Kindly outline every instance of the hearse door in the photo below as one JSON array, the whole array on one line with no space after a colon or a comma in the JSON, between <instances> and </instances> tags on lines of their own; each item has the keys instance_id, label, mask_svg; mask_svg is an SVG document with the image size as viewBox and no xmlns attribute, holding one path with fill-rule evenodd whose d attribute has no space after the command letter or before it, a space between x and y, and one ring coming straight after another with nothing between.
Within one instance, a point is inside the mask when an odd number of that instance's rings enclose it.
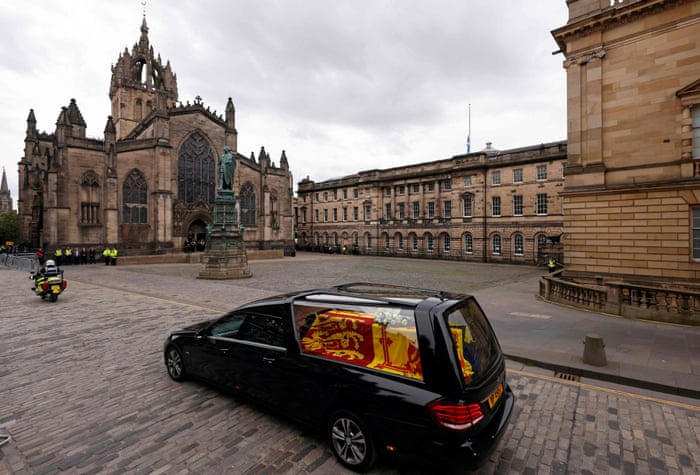
<instances>
[{"instance_id":1,"label":"hearse door","mask_svg":"<svg viewBox=\"0 0 700 475\"><path fill-rule=\"evenodd\" d=\"M247 310L245 319L235 337L236 344L232 345L228 357L233 359L238 370L237 379L237 388L255 400L261 403L282 411L286 409L286 396L293 382L290 373L287 369L289 360L286 347L287 337L285 324L286 319L274 314Z\"/></svg>"}]
</instances>

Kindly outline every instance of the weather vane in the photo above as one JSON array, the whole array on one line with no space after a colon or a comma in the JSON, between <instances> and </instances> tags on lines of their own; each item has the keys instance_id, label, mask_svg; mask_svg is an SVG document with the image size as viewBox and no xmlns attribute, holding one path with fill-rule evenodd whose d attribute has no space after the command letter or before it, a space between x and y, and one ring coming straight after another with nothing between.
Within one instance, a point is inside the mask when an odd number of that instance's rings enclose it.
<instances>
[{"instance_id":1,"label":"weather vane","mask_svg":"<svg viewBox=\"0 0 700 475\"><path fill-rule=\"evenodd\" d=\"M141 2L141 4L143 7L143 16L145 19L146 15L146 4L147 2L145 0Z\"/></svg>"}]
</instances>

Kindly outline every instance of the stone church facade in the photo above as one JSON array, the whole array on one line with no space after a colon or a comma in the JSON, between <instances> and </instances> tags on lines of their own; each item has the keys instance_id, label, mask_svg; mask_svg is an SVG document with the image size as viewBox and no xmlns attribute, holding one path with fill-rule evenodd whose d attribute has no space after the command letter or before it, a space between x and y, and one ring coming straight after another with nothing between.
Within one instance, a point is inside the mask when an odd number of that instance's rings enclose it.
<instances>
[{"instance_id":1,"label":"stone church facade","mask_svg":"<svg viewBox=\"0 0 700 475\"><path fill-rule=\"evenodd\" d=\"M109 93L112 114L107 118L103 139L86 138L86 123L74 98L61 110L52 133L38 132L35 113L31 109L27 120L24 155L19 163L19 194L18 205L20 242L31 243L31 247L91 247L116 246L127 255L180 252L188 239L200 240L206 237L207 228L213 221L212 213L217 183L218 159L227 145L233 152L237 163L233 186L238 202L239 220L244 227L244 238L248 250L291 250L293 246L292 196L293 180L284 150L276 166L264 148L248 157L238 153L235 108L229 97L223 116L211 111L199 98L185 104L178 101L177 79L168 62L164 64L149 43L148 28L144 16L139 40L130 52L126 48L113 66Z\"/></svg>"}]
</instances>

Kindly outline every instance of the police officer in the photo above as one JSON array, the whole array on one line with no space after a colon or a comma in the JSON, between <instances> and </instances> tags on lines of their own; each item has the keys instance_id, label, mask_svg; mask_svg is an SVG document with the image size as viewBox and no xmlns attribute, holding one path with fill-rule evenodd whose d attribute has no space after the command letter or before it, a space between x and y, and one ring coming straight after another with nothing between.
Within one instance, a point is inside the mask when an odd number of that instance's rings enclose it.
<instances>
[{"instance_id":1,"label":"police officer","mask_svg":"<svg viewBox=\"0 0 700 475\"><path fill-rule=\"evenodd\" d=\"M116 265L118 253L116 247L113 247L110 252L111 264L112 266Z\"/></svg>"},{"instance_id":2,"label":"police officer","mask_svg":"<svg viewBox=\"0 0 700 475\"><path fill-rule=\"evenodd\" d=\"M111 252L109 248L110 247L105 247L102 254L106 266L110 264Z\"/></svg>"},{"instance_id":3,"label":"police officer","mask_svg":"<svg viewBox=\"0 0 700 475\"><path fill-rule=\"evenodd\" d=\"M556 267L556 261L554 258L550 257L548 260L547 264L549 272L551 273L555 271Z\"/></svg>"},{"instance_id":4,"label":"police officer","mask_svg":"<svg viewBox=\"0 0 700 475\"><path fill-rule=\"evenodd\" d=\"M54 252L54 255L55 261L58 266L61 266L63 262L63 252L61 248L57 247Z\"/></svg>"}]
</instances>

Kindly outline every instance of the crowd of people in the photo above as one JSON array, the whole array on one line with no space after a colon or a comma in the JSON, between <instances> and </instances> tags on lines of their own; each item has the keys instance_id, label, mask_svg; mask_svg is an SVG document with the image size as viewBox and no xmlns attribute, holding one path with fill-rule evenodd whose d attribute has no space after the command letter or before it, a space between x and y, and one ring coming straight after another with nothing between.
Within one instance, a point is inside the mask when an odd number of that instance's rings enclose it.
<instances>
[{"instance_id":1,"label":"crowd of people","mask_svg":"<svg viewBox=\"0 0 700 475\"><path fill-rule=\"evenodd\" d=\"M37 259L40 265L47 259L51 259L59 266L89 264L96 264L98 254L95 248L91 247L90 248L82 247L83 248L66 246L67 247L58 247L49 253L45 252L42 248L38 248L36 252ZM118 254L116 247L108 247L104 248L102 255L105 265L116 265Z\"/></svg>"},{"instance_id":2,"label":"crowd of people","mask_svg":"<svg viewBox=\"0 0 700 475\"><path fill-rule=\"evenodd\" d=\"M205 250L206 244L205 239L202 238L198 240L191 238L190 239L186 239L184 243L183 250L186 253L196 252L196 251L200 252Z\"/></svg>"}]
</instances>

